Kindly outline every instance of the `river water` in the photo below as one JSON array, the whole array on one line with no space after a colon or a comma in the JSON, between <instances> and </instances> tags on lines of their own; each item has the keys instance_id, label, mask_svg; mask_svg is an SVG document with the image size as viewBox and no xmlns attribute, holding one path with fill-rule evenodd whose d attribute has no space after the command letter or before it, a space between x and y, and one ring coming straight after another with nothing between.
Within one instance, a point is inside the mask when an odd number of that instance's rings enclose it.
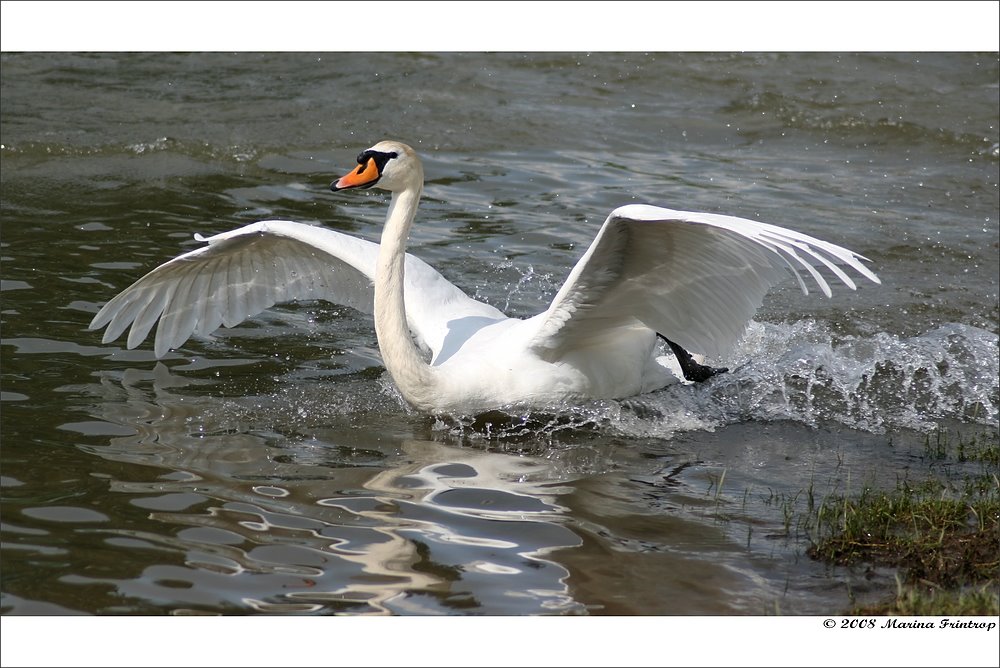
<instances>
[{"instance_id":1,"label":"river water","mask_svg":"<svg viewBox=\"0 0 1000 668\"><path fill-rule=\"evenodd\" d=\"M5 53L2 57L2 381L3 578L0 611L9 615L82 613L103 615L229 613L391 615L826 615L893 590L892 573L826 566L808 559L807 500L927 475L926 444L937 429L966 434L995 430L998 416L998 60L996 54L587 54L537 53L142 54ZM774 289L727 365L734 371L700 386L681 386L629 400L570 405L551 414L428 417L403 406L381 365L370 317L328 302L284 305L155 359L149 343L129 352L86 327L102 304L154 266L197 244L192 238L268 218L299 220L377 240L387 201L379 192L330 193L327 184L352 166L356 153L385 137L410 142L423 156L428 184L410 249L472 295L516 316L543 309L612 208L632 201L737 215L787 226L850 248L870 258L883 284L803 296L792 279Z\"/></svg>"}]
</instances>

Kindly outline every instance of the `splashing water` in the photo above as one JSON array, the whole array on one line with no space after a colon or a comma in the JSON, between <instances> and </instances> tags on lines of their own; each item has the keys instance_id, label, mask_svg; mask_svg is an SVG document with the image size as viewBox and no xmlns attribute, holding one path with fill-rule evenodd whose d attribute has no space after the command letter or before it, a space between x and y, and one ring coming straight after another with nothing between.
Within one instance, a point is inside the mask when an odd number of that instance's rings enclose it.
<instances>
[{"instance_id":1,"label":"splashing water","mask_svg":"<svg viewBox=\"0 0 1000 668\"><path fill-rule=\"evenodd\" d=\"M994 423L998 414L998 336L985 330L961 324L947 324L916 337L904 338L882 332L868 338L847 337L837 342L826 326L808 320L790 326L754 324L741 346L737 372L706 389L708 404L721 410L724 424L745 417L768 420L789 419L812 425L831 421L856 429L878 433L897 428L929 430L940 420L955 420L986 424Z\"/></svg>"},{"instance_id":2,"label":"splashing water","mask_svg":"<svg viewBox=\"0 0 1000 668\"><path fill-rule=\"evenodd\" d=\"M788 420L814 426L833 423L866 432L881 433L894 429L933 430L942 419L977 424L995 424L1000 410L998 335L972 326L951 323L909 339L881 332L871 337L835 337L826 325L808 319L792 324L752 324L729 363L733 370L704 384L677 384L649 394L619 401L600 401L542 411L510 409L473 416L453 416L438 422L436 429L454 436L504 439L529 437L556 440L563 434L597 430L625 436L669 438L680 432L714 429L739 422Z\"/></svg>"}]
</instances>

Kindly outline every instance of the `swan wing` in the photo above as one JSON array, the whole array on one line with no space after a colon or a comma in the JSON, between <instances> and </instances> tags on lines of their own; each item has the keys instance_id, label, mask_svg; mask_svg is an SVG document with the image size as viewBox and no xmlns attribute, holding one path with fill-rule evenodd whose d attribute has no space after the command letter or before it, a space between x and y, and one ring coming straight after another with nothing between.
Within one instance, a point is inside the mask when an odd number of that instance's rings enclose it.
<instances>
[{"instance_id":1,"label":"swan wing","mask_svg":"<svg viewBox=\"0 0 1000 668\"><path fill-rule=\"evenodd\" d=\"M629 205L613 210L584 256L580 259L546 312L542 314L531 346L550 361L602 337L613 336L616 328L641 324L660 333L690 351L713 357L725 356L740 337L769 289L792 272L804 293L808 293L807 276L829 297L830 285L817 268L824 268L853 290L857 285L841 268L843 264L876 283L881 281L861 262L867 258L830 243L785 228L731 216L679 211L644 205Z\"/></svg>"},{"instance_id":2,"label":"swan wing","mask_svg":"<svg viewBox=\"0 0 1000 668\"><path fill-rule=\"evenodd\" d=\"M148 335L158 320L153 351L159 357L185 342L192 334L205 335L224 325L230 328L280 302L318 299L343 304L368 314L373 310L374 292L372 286L379 244L323 228L289 221L264 221L206 238L196 237L207 245L183 254L154 269L104 305L90 323L90 330L107 326L102 342L112 342L131 326L126 347L136 348ZM436 353L442 347L449 320L469 313L490 312L492 308L473 300L428 265L412 255L407 255L405 295L410 328L420 343Z\"/></svg>"}]
</instances>

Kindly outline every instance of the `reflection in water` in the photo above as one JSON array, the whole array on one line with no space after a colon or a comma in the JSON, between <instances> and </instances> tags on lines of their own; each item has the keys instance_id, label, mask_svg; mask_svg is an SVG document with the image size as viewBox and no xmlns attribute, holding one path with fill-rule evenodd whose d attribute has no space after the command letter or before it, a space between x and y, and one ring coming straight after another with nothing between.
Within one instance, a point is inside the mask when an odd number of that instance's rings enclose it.
<instances>
[{"instance_id":1,"label":"reflection in water","mask_svg":"<svg viewBox=\"0 0 1000 668\"><path fill-rule=\"evenodd\" d=\"M884 471L890 483L915 462L908 447L872 448L875 441L835 431L749 423L707 431L678 432L669 415L691 409L679 394L659 393L643 404L605 402L564 416L512 421L510 439L474 438L469 423L448 424L408 413L367 374L320 383L280 377L259 396L213 397L224 384L213 367L191 371L193 362L177 375L160 363L150 371L101 372L99 383L73 388L89 398L91 419L60 425L94 437L76 447L115 466L85 466L109 490L94 494L99 515L58 503L53 532L22 538L18 548L42 556L53 545L73 545L73 563L58 577L61 603L88 591L87 609L103 613L168 612L182 614L242 612L374 615L397 614L816 614L845 606L892 583L881 574L834 573L802 556L808 537L789 519L804 514L809 497L842 492L858 472ZM612 437L594 425L606 421L632 435ZM711 387L688 400L711 400ZM679 435L663 440L663 429Z\"/></svg>"},{"instance_id":2,"label":"reflection in water","mask_svg":"<svg viewBox=\"0 0 1000 668\"><path fill-rule=\"evenodd\" d=\"M343 509L371 522L373 531L385 537L385 541L366 544L341 543L330 547L347 561L358 564L364 573L330 594L363 601L380 609L432 614L440 606L471 611L481 607L495 614L523 612L536 605L538 611L566 611L581 607L570 598L564 580L569 572L543 555L556 548L579 545L579 538L559 523L563 508L554 502L559 490L531 482L532 477L550 472L551 463L518 456L460 449L429 442L408 441L403 447L406 463L375 474L364 486L376 496L322 498L321 505Z\"/></svg>"},{"instance_id":3,"label":"reflection in water","mask_svg":"<svg viewBox=\"0 0 1000 668\"><path fill-rule=\"evenodd\" d=\"M553 550L580 545L581 539L566 527L558 497L568 489L551 483L561 477L555 461L413 440L387 445L368 443L366 458L378 464L318 463L317 451L338 449L315 435L307 441L279 441L264 432L240 431L228 406L211 400L171 393L186 383L159 365L152 375L131 371L119 386L105 378L104 391L130 398L104 402L105 419L136 430L134 436L113 438L107 447L80 446L109 460L165 467L170 471L153 481L110 481L111 492L132 495L130 505L149 510L154 530L112 529L106 542L153 561L133 579L99 579L75 575L63 581L79 584L113 584L120 595L153 601L177 613L249 609L264 612L349 612L353 614L404 614L578 612L585 609L572 599L565 582L569 571L545 556ZM155 403L140 389L151 379ZM166 560L148 557L164 552L182 557Z\"/></svg>"}]
</instances>

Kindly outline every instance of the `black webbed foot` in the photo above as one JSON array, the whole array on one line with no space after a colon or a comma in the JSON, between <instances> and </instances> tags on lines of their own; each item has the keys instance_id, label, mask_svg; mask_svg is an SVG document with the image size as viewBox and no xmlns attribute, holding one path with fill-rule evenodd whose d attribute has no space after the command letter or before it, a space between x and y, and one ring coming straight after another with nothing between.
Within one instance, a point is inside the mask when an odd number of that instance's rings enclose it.
<instances>
[{"instance_id":1,"label":"black webbed foot","mask_svg":"<svg viewBox=\"0 0 1000 668\"><path fill-rule=\"evenodd\" d=\"M721 367L717 368L697 363L689 352L684 349L661 334L656 334L660 338L668 345L680 364L681 369L686 380L696 382L703 382L715 375L727 372L728 367Z\"/></svg>"}]
</instances>

